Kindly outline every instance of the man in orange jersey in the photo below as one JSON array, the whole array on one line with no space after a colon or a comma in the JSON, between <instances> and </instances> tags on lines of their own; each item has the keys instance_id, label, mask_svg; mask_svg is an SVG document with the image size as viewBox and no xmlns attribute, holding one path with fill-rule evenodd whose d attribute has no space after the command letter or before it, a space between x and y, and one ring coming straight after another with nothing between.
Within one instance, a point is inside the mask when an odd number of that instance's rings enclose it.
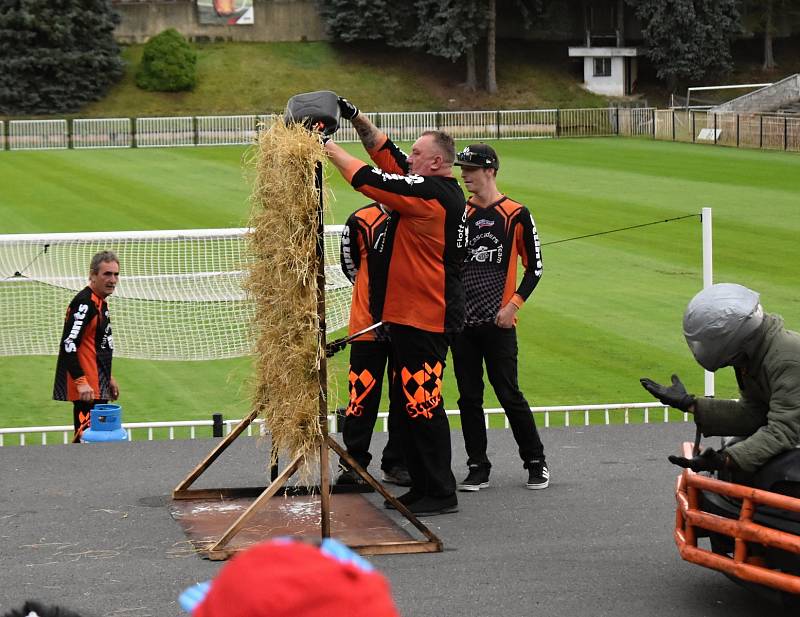
<instances>
[{"instance_id":1,"label":"man in orange jersey","mask_svg":"<svg viewBox=\"0 0 800 617\"><path fill-rule=\"evenodd\" d=\"M89 285L74 297L67 310L57 363L53 395L54 400L73 401L74 438L73 443L79 442L81 434L90 424L91 409L98 403L106 403L119 397L119 388L112 375L113 337L106 298L113 293L119 279L119 260L113 251L101 251L93 256L90 264Z\"/></svg>"},{"instance_id":2,"label":"man in orange jersey","mask_svg":"<svg viewBox=\"0 0 800 617\"><path fill-rule=\"evenodd\" d=\"M466 300L466 321L464 330L455 337L451 349L460 397L458 401L468 461L469 474L457 487L462 491L476 491L488 487L491 464L487 455L487 440L483 404L483 366L485 362L488 378L509 421L524 467L528 472L527 489L545 489L549 484L549 472L540 438L528 404L518 385L516 314L531 294L542 276L541 248L534 220L528 209L500 192L495 180L499 169L499 158L491 145L472 144L457 154L456 165L461 167L463 181L471 196L468 201L469 243L464 273ZM520 259L525 269L522 279L517 286L517 263Z\"/></svg>"},{"instance_id":3,"label":"man in orange jersey","mask_svg":"<svg viewBox=\"0 0 800 617\"><path fill-rule=\"evenodd\" d=\"M380 322L392 242L391 237L396 216L389 212L380 204L374 202L354 211L345 223L340 246L340 262L343 273L354 284L349 320L349 335L356 334ZM364 334L350 343L350 363L348 375L349 402L345 412L342 434L347 451L363 468L367 468L372 458L369 448L378 414L384 375L388 367L388 374L392 375L390 340L385 328L381 326ZM382 455L381 468L383 481L402 486L410 486L411 482L395 426L396 420L394 415L389 418L389 436ZM337 479L336 484L356 486L364 490L370 485L340 458L340 465L343 470Z\"/></svg>"},{"instance_id":4,"label":"man in orange jersey","mask_svg":"<svg viewBox=\"0 0 800 617\"><path fill-rule=\"evenodd\" d=\"M416 516L457 512L456 484L451 468L450 430L442 399L442 378L450 335L462 330L464 317L464 294L462 272L466 246L466 212L464 194L452 173L455 151L453 138L441 131L425 131L415 142L409 155L403 152L349 101L339 98L341 116L351 121L376 168L365 164L327 138L325 150L331 162L357 191L385 205L388 210L399 214L388 273L382 319L389 326L395 375L389 413L396 416L412 483L411 490L399 498Z\"/></svg>"}]
</instances>

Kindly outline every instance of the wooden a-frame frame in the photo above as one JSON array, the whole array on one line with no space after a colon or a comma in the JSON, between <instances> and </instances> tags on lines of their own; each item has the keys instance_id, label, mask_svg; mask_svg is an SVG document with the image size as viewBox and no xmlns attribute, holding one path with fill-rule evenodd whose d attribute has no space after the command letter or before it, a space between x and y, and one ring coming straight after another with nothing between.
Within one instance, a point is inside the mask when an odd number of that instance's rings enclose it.
<instances>
[{"instance_id":1,"label":"wooden a-frame frame","mask_svg":"<svg viewBox=\"0 0 800 617\"><path fill-rule=\"evenodd\" d=\"M318 443L320 468L321 538L330 537L330 501L331 489L329 459L329 449L335 452L425 536L426 540L391 541L352 545L353 549L364 555L410 553L440 552L444 549L442 541L422 523L400 502L378 482L334 439L328 434L327 411L327 366L323 353L319 371L320 388L319 407L320 438ZM242 434L258 415L258 410L254 410L237 425L177 486L172 493L173 500L182 500L248 497L257 496L255 500L213 545L200 552L210 560L225 560L242 549L228 547L230 541L243 529L250 518L281 490L303 462L303 455L296 456L283 471L273 477L269 487L193 489L189 488L238 437ZM318 235L317 240L317 307L319 319L319 344L324 350L326 340L325 307L324 241L322 163L317 162L315 172L315 185L319 195L317 214Z\"/></svg>"}]
</instances>

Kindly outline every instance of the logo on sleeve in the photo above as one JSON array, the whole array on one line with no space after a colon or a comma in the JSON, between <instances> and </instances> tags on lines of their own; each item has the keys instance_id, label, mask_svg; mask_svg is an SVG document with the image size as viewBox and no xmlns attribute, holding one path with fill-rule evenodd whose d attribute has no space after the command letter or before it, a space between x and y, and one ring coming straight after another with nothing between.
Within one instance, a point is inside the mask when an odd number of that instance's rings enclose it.
<instances>
[{"instance_id":1,"label":"logo on sleeve","mask_svg":"<svg viewBox=\"0 0 800 617\"><path fill-rule=\"evenodd\" d=\"M380 175L383 181L401 180L410 185L424 183L424 177L415 174L405 175L385 172L373 167L372 172Z\"/></svg>"},{"instance_id":2,"label":"logo on sleeve","mask_svg":"<svg viewBox=\"0 0 800 617\"><path fill-rule=\"evenodd\" d=\"M77 347L74 341L78 336L83 325L89 308L87 304L81 304L75 314L72 327L68 336L64 341L64 348L67 353L72 353L76 351Z\"/></svg>"}]
</instances>

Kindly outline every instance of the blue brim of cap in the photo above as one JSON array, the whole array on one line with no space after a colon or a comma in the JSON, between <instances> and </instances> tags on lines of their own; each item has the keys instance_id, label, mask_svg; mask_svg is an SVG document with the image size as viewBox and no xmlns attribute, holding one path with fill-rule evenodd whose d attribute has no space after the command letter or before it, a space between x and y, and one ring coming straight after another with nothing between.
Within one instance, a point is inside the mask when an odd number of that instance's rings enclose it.
<instances>
[{"instance_id":1,"label":"blue brim of cap","mask_svg":"<svg viewBox=\"0 0 800 617\"><path fill-rule=\"evenodd\" d=\"M188 588L179 596L178 600L181 607L186 613L192 613L199 604L203 601L211 586L211 581L205 581L192 586Z\"/></svg>"}]
</instances>

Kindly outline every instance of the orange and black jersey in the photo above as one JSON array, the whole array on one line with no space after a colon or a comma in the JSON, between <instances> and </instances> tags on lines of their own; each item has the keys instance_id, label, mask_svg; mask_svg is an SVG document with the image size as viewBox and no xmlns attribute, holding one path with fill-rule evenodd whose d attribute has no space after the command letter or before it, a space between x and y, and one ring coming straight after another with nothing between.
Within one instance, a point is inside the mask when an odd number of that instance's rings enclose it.
<instances>
[{"instance_id":1,"label":"orange and black jersey","mask_svg":"<svg viewBox=\"0 0 800 617\"><path fill-rule=\"evenodd\" d=\"M484 208L475 206L468 200L468 216L469 242L464 274L464 283L466 295L466 325L471 326L494 321L499 309L510 301L520 307L533 291L542 276L543 267L540 244L534 220L528 209L504 195L500 200ZM519 286L517 286L517 257L521 258L525 271Z\"/></svg>"},{"instance_id":2,"label":"orange and black jersey","mask_svg":"<svg viewBox=\"0 0 800 617\"><path fill-rule=\"evenodd\" d=\"M393 245L386 286L386 294L382 317L384 322L406 325L430 332L454 332L462 329L464 320L464 295L462 272L466 249L466 211L464 195L456 179L452 177L408 175L407 156L384 135L381 144L369 154L378 168L357 164L345 171L345 176L356 190L379 202L400 215L394 230Z\"/></svg>"},{"instance_id":3,"label":"orange and black jersey","mask_svg":"<svg viewBox=\"0 0 800 617\"><path fill-rule=\"evenodd\" d=\"M61 339L56 371L53 395L54 400L76 401L79 397L75 381L83 377L94 392L95 399L111 399L110 384L113 350L113 340L107 302L92 292L91 288L87 286L74 297L67 310L64 327Z\"/></svg>"},{"instance_id":4,"label":"orange and black jersey","mask_svg":"<svg viewBox=\"0 0 800 617\"><path fill-rule=\"evenodd\" d=\"M397 214L390 213L379 204L374 202L353 212L348 219L342 233L340 249L340 260L343 273L354 285L351 304L349 324L349 334L353 334L381 321L385 294L389 260L392 246L391 235L394 220L398 218ZM386 340L383 329L379 328L362 336L359 340Z\"/></svg>"}]
</instances>

